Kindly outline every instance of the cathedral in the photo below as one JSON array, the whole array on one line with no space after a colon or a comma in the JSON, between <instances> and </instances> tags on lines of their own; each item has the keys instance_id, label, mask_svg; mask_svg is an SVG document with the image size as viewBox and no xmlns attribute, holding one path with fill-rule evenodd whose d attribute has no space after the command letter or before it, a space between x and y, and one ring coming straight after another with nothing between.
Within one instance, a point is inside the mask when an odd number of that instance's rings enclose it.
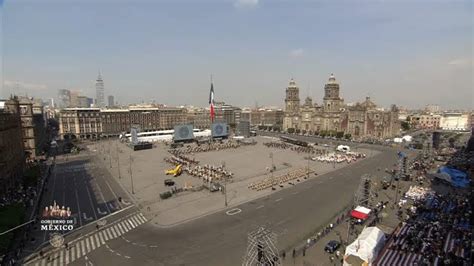
<instances>
[{"instance_id":1,"label":"cathedral","mask_svg":"<svg viewBox=\"0 0 474 266\"><path fill-rule=\"evenodd\" d=\"M367 97L364 102L353 105L348 105L344 104L344 99L340 97L340 87L334 75L332 73L324 87L324 95L322 105L315 104L310 97L306 98L303 105L301 105L299 95L299 89L294 80L290 80L289 85L286 89L285 106L283 125L284 131L291 132L292 131L311 134L321 134L338 136L345 136L357 139L364 138L389 138L397 135L400 130L400 123L398 120L398 108L394 105L387 111L380 108Z\"/></svg>"}]
</instances>

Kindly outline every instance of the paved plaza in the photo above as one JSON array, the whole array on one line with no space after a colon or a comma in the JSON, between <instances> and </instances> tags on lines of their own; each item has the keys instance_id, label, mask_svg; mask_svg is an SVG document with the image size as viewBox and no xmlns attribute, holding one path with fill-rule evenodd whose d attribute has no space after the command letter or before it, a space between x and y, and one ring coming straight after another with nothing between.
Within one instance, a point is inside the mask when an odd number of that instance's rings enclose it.
<instances>
[{"instance_id":1,"label":"paved plaza","mask_svg":"<svg viewBox=\"0 0 474 266\"><path fill-rule=\"evenodd\" d=\"M257 144L237 148L191 154L187 155L199 161L199 165L210 165L219 166L224 162L226 170L231 171L234 175L227 185L227 208L225 204L225 197L223 192L210 192L206 188L199 191L187 191L175 194L170 199L161 200L159 194L171 189L164 185L164 180L169 178L175 181L177 187L191 186L197 188L203 185L203 180L189 175L184 172L181 176L175 177L165 175L165 171L174 167L163 160L167 157L171 157L168 151L169 146L158 142L152 150L133 151L123 143L117 141L103 142L96 146L90 146L91 150L98 154L100 160L128 193L135 202L155 225L162 227L172 226L228 208L229 210L238 205L270 194L294 185L286 183L281 186L275 186L276 190L268 189L257 191L248 188L249 184L260 181L271 176L270 170L272 163L269 153L273 153L273 163L276 169L272 175L277 176L282 175L297 169L307 169L318 174L310 174L310 179L318 178L319 175L353 164L342 163L336 164L319 162L305 159L309 154L301 152L267 147L262 144L273 140L268 137L256 137ZM369 158L378 152L360 148L357 152L365 153ZM327 147L319 146L319 148L333 151L335 147L331 146ZM302 178L293 183L304 182Z\"/></svg>"}]
</instances>

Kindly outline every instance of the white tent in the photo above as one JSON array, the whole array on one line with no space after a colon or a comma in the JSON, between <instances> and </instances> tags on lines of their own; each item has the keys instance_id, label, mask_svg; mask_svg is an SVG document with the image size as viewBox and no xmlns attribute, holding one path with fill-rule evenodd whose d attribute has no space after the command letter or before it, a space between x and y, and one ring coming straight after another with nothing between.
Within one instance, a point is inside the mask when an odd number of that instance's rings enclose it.
<instances>
[{"instance_id":1,"label":"white tent","mask_svg":"<svg viewBox=\"0 0 474 266\"><path fill-rule=\"evenodd\" d=\"M403 141L407 142L411 142L412 140L412 136L408 135L406 135L402 137Z\"/></svg>"},{"instance_id":2,"label":"white tent","mask_svg":"<svg viewBox=\"0 0 474 266\"><path fill-rule=\"evenodd\" d=\"M376 227L366 227L361 233L356 240L347 247L345 251L344 261L344 265L372 265L372 263L377 257L378 253L383 246L385 242L385 234L381 230Z\"/></svg>"}]
</instances>

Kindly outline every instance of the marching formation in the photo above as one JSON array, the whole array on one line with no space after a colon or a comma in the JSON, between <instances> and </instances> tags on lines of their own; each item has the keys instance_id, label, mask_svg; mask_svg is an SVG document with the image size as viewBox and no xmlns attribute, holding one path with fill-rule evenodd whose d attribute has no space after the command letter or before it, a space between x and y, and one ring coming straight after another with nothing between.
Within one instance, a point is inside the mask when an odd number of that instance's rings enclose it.
<instances>
[{"instance_id":1,"label":"marching formation","mask_svg":"<svg viewBox=\"0 0 474 266\"><path fill-rule=\"evenodd\" d=\"M349 163L357 161L359 159L364 158L367 156L365 154L357 153L349 153L349 152L344 154L338 153L333 153L325 155L322 155L312 158L312 160L321 162L330 163L343 163L345 162L349 164Z\"/></svg>"},{"instance_id":2,"label":"marching formation","mask_svg":"<svg viewBox=\"0 0 474 266\"><path fill-rule=\"evenodd\" d=\"M325 149L318 149L314 147L310 146L305 147L301 146L297 146L282 142L266 142L268 143L263 143L266 147L271 148L285 149L289 149L298 153L306 153L311 154L324 155L329 153L329 151Z\"/></svg>"},{"instance_id":3,"label":"marching formation","mask_svg":"<svg viewBox=\"0 0 474 266\"><path fill-rule=\"evenodd\" d=\"M248 188L251 189L259 191L278 185L281 185L287 182L297 179L302 178L306 178L306 177L309 173L313 173L314 172L306 168L302 168L291 172L288 172L287 174L279 176L269 177L257 182L249 184Z\"/></svg>"},{"instance_id":4,"label":"marching formation","mask_svg":"<svg viewBox=\"0 0 474 266\"><path fill-rule=\"evenodd\" d=\"M214 142L205 144L197 145L189 145L185 148L178 149L178 151L182 154L196 153L201 152L216 151L226 149L235 149L241 146L240 145L240 144L234 141L228 141L224 142Z\"/></svg>"}]
</instances>

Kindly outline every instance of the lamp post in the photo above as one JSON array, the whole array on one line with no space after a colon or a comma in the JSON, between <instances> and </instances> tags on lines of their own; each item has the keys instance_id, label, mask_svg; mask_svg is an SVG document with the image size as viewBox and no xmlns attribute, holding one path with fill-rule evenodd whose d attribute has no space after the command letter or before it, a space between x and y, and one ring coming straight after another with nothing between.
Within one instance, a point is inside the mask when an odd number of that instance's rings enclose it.
<instances>
[{"instance_id":1,"label":"lamp post","mask_svg":"<svg viewBox=\"0 0 474 266\"><path fill-rule=\"evenodd\" d=\"M131 189L133 195L134 193L133 177L132 170L132 162L133 160L131 152L130 153L130 162L129 160L130 164L129 169L130 173L131 185Z\"/></svg>"},{"instance_id":2,"label":"lamp post","mask_svg":"<svg viewBox=\"0 0 474 266\"><path fill-rule=\"evenodd\" d=\"M120 166L120 156L118 150L118 143L116 143L116 149L117 157L118 173L119 179L121 179Z\"/></svg>"},{"instance_id":3,"label":"lamp post","mask_svg":"<svg viewBox=\"0 0 474 266\"><path fill-rule=\"evenodd\" d=\"M228 176L224 175L224 189L225 203L225 207L229 206L228 205L227 196L227 177ZM222 161L222 168L224 171L225 165L225 161Z\"/></svg>"},{"instance_id":4,"label":"lamp post","mask_svg":"<svg viewBox=\"0 0 474 266\"><path fill-rule=\"evenodd\" d=\"M269 156L271 159L272 160L270 172L271 172L271 178L272 186L273 188L274 182L273 175L274 165L273 152L270 152Z\"/></svg>"}]
</instances>

